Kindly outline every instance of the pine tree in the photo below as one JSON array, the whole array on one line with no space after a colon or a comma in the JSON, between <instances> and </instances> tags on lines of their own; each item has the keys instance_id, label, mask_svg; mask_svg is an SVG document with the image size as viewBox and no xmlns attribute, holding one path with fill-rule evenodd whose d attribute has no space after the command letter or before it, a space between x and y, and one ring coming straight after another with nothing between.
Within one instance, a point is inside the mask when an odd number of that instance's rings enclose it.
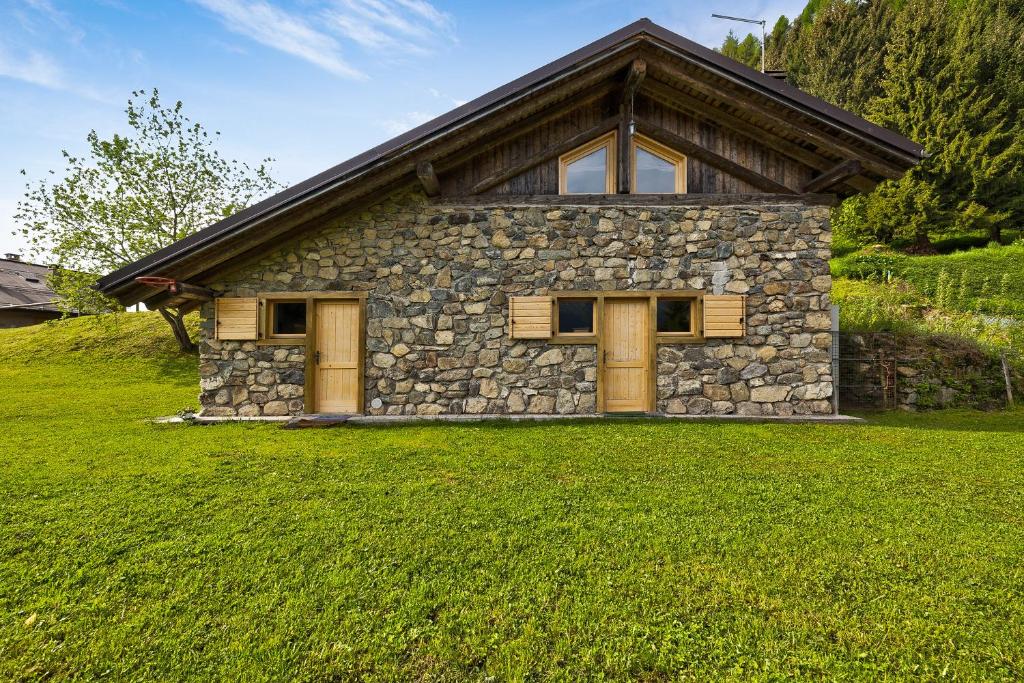
<instances>
[{"instance_id":1,"label":"pine tree","mask_svg":"<svg viewBox=\"0 0 1024 683\"><path fill-rule=\"evenodd\" d=\"M885 183L869 199L868 214L872 213L871 202L880 204L873 213L890 215L893 220L914 224L914 239L921 247L928 245L928 234L954 229L986 229L995 240L1003 226L1024 209L1020 190L1024 165L1021 121L1009 116L1009 104L992 93L991 84L980 80L986 69L979 44L980 34L989 20L981 7L987 0L967 0L967 8L952 15L944 4L926 0L909 0L894 21L885 62L885 73L881 83L884 92L869 103L869 115L876 123L898 131L924 145L930 156L896 183ZM916 201L900 196L908 191L923 191L926 186L931 190ZM928 215L927 221L902 211L918 209ZM946 40L936 41L938 36L949 36Z\"/></svg>"}]
</instances>

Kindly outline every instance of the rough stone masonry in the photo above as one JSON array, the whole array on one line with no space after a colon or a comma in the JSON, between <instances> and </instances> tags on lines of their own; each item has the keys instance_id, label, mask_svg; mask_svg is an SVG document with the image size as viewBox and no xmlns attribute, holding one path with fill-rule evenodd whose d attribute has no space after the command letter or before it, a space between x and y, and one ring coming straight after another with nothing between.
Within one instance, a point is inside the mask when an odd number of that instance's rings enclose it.
<instances>
[{"instance_id":1,"label":"rough stone masonry","mask_svg":"<svg viewBox=\"0 0 1024 683\"><path fill-rule=\"evenodd\" d=\"M747 337L657 347L657 411L676 414L802 415L831 413L830 257L831 239L827 208L798 203L766 206L576 206L522 207L514 202L462 207L433 205L420 193L400 193L363 212L336 221L225 276L210 286L228 296L250 296L278 291L351 290L368 291L364 399L369 414L584 414L596 412L597 362L594 345L551 345L545 340L512 340L508 334L508 297L571 290L693 290L747 294ZM213 340L213 305L204 305L200 365L202 415L293 415L303 413L305 346L273 346Z\"/></svg>"}]
</instances>

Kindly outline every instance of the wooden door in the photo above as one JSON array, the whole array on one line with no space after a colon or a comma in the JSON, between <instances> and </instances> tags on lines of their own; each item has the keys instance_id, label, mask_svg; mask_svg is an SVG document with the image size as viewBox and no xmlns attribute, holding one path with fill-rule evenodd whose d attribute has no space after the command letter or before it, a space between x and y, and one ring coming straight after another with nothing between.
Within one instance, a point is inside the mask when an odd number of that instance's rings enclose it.
<instances>
[{"instance_id":1,"label":"wooden door","mask_svg":"<svg viewBox=\"0 0 1024 683\"><path fill-rule=\"evenodd\" d=\"M649 399L649 339L650 335L649 302L646 298L630 299L606 299L604 306L603 342L604 350L603 394L606 412L634 412L650 410Z\"/></svg>"},{"instance_id":2,"label":"wooden door","mask_svg":"<svg viewBox=\"0 0 1024 683\"><path fill-rule=\"evenodd\" d=\"M361 358L360 347L360 306L358 301L322 301L316 303L316 337L317 355L315 359L315 388L316 398L315 411L322 413L356 413L360 411Z\"/></svg>"}]
</instances>

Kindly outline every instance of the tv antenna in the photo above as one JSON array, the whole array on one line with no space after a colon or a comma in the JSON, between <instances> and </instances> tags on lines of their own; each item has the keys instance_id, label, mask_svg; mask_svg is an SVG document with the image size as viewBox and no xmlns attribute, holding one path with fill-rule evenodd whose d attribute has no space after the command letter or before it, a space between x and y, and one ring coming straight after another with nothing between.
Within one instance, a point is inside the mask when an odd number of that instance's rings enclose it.
<instances>
[{"instance_id":1,"label":"tv antenna","mask_svg":"<svg viewBox=\"0 0 1024 683\"><path fill-rule=\"evenodd\" d=\"M765 31L766 27L766 20L762 19L758 20L731 16L712 13L711 17L722 19L746 23L757 24L761 26L762 35L761 48L761 72L765 73L765 63L766 41Z\"/></svg>"}]
</instances>

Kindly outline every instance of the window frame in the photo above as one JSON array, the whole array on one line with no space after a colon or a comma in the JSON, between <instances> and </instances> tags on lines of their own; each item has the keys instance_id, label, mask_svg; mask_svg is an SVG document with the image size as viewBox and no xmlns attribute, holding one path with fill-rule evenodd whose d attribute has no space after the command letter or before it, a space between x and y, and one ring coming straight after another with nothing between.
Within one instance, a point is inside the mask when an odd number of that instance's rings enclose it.
<instances>
[{"instance_id":1,"label":"window frame","mask_svg":"<svg viewBox=\"0 0 1024 683\"><path fill-rule=\"evenodd\" d=\"M591 296L559 296L555 295L553 299L552 322L552 338L578 339L595 338L598 334L598 298ZM560 304L562 300L569 301L587 301L591 303L591 332L560 332Z\"/></svg>"},{"instance_id":2,"label":"window frame","mask_svg":"<svg viewBox=\"0 0 1024 683\"><path fill-rule=\"evenodd\" d=\"M630 194L658 194L641 192L637 190L637 150L641 149L675 166L674 194L687 194L687 157L680 153L645 136L638 134L634 134L631 139L630 150Z\"/></svg>"},{"instance_id":3,"label":"window frame","mask_svg":"<svg viewBox=\"0 0 1024 683\"><path fill-rule=\"evenodd\" d=\"M303 339L307 336L308 330L301 333L276 333L274 330L276 319L276 306L279 304L303 304L306 308L306 313L307 329L309 317L308 312L309 305L305 299L285 298L281 299L273 298L265 298L266 316L265 334L264 338L270 340L290 340Z\"/></svg>"},{"instance_id":4,"label":"window frame","mask_svg":"<svg viewBox=\"0 0 1024 683\"><path fill-rule=\"evenodd\" d=\"M699 321L699 316L701 308L701 297L693 295L681 295L672 294L663 296L655 296L655 318L654 322L656 338L658 343L676 343L701 339ZM663 301L688 301L690 305L690 330L685 332L673 331L660 331L657 326L657 307Z\"/></svg>"},{"instance_id":5,"label":"window frame","mask_svg":"<svg viewBox=\"0 0 1024 683\"><path fill-rule=\"evenodd\" d=\"M602 148L606 148L605 194L612 194L616 193L617 161L616 157L617 143L617 131L613 130L560 156L558 162L559 195L592 195L596 193L571 193L567 191L567 183L568 165Z\"/></svg>"}]
</instances>

